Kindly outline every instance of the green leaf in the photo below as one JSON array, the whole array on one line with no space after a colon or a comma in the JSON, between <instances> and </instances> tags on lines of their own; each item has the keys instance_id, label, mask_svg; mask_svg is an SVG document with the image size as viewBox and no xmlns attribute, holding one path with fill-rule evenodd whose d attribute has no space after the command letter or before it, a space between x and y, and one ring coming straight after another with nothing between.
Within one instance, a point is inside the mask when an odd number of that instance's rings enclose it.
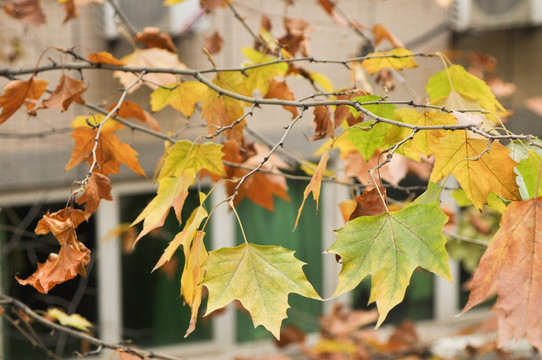
<instances>
[{"instance_id":1,"label":"green leaf","mask_svg":"<svg viewBox=\"0 0 542 360\"><path fill-rule=\"evenodd\" d=\"M439 72L430 78L426 86L427 92L430 98L431 103L441 105L448 101L448 104L457 104L455 105L464 104L470 108L481 108L492 112L500 116L506 115L508 113L496 98L489 87L484 81L469 73L460 65L453 65L447 69ZM451 105L451 109L458 108ZM459 94L462 98L456 98ZM495 122L494 118L490 119ZM475 106L476 102L479 106Z\"/></svg>"},{"instance_id":2,"label":"green leaf","mask_svg":"<svg viewBox=\"0 0 542 360\"><path fill-rule=\"evenodd\" d=\"M203 265L206 272L202 284L208 288L209 296L206 314L209 314L235 300L239 300L246 310L250 313L255 326L262 325L278 339L282 320L286 317L286 311L288 307L288 293L296 293L309 298L321 299L307 279L302 270L304 263L294 257L294 252L279 246L264 246L245 243L234 248L223 248L210 252L207 260Z\"/></svg>"},{"instance_id":3,"label":"green leaf","mask_svg":"<svg viewBox=\"0 0 542 360\"><path fill-rule=\"evenodd\" d=\"M386 141L391 125L386 123L377 123L373 128L368 131L355 127L348 130L347 138L363 156L366 161L370 159L378 148L384 147L387 143ZM394 119L396 106L392 104L370 104L366 105L360 105L377 116L390 119ZM376 101L381 99L381 97L373 95L357 97L353 99L361 103ZM375 122L373 120L369 120L357 125L367 127ZM356 118L359 114L358 111L351 106L350 111Z\"/></svg>"},{"instance_id":4,"label":"green leaf","mask_svg":"<svg viewBox=\"0 0 542 360\"><path fill-rule=\"evenodd\" d=\"M534 151L528 149L528 157L521 160L515 170L516 174L518 174L516 181L518 185L522 200L528 200L539 196L542 192L542 188L540 181L542 161L542 157Z\"/></svg>"},{"instance_id":5,"label":"green leaf","mask_svg":"<svg viewBox=\"0 0 542 360\"><path fill-rule=\"evenodd\" d=\"M203 100L207 90L207 87L200 82L188 81L177 84L171 84L167 85L173 89L171 89L164 87L159 87L150 94L150 102L152 111L156 112L164 108L165 106L170 105L187 117L191 116L194 111L196 103Z\"/></svg>"},{"instance_id":6,"label":"green leaf","mask_svg":"<svg viewBox=\"0 0 542 360\"><path fill-rule=\"evenodd\" d=\"M158 180L171 176L180 169L192 169L196 173L203 169L206 169L215 174L222 176L226 176L224 165L221 160L224 155L222 151L223 145L210 142L201 144L192 142L188 140L182 140L177 142L167 150L167 155L164 161L162 168L158 177Z\"/></svg>"},{"instance_id":7,"label":"green leaf","mask_svg":"<svg viewBox=\"0 0 542 360\"><path fill-rule=\"evenodd\" d=\"M337 240L328 251L341 256L343 263L338 284L333 296L337 296L355 288L366 276L371 275L371 293L369 302L376 302L380 314L377 326L381 324L391 309L402 301L413 272L418 266L435 273L451 281L451 277L442 229L448 218L442 211L438 202L432 204L412 204L396 212L385 213L376 217L363 216L347 222L345 226L337 231Z\"/></svg>"},{"instance_id":8,"label":"green leaf","mask_svg":"<svg viewBox=\"0 0 542 360\"><path fill-rule=\"evenodd\" d=\"M277 76L284 76L288 68L288 64L284 63L277 63L259 67L252 69L245 70L246 77L245 81L248 88L251 92L257 89L259 89L262 95L266 94L269 88L269 81ZM248 66L276 61L276 58L264 54L252 48L244 47L242 51L248 61L244 62L242 66Z\"/></svg>"},{"instance_id":9,"label":"green leaf","mask_svg":"<svg viewBox=\"0 0 542 360\"><path fill-rule=\"evenodd\" d=\"M442 188L442 186L438 185L439 184L433 182L429 182L428 185L427 190L412 202L412 204L429 204L438 202L441 194Z\"/></svg>"},{"instance_id":10,"label":"green leaf","mask_svg":"<svg viewBox=\"0 0 542 360\"><path fill-rule=\"evenodd\" d=\"M95 327L87 319L80 315L75 313L75 314L68 315L63 311L57 308L51 308L47 310L47 315L52 318L58 321L61 325L65 326L69 326L80 330L85 332L89 332L89 328Z\"/></svg>"}]
</instances>

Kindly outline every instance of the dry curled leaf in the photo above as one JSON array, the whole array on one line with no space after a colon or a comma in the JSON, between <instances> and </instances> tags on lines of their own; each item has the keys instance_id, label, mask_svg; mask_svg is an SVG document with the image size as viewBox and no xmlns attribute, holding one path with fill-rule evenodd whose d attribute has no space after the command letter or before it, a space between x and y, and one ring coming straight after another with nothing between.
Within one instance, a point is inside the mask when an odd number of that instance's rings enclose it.
<instances>
[{"instance_id":1,"label":"dry curled leaf","mask_svg":"<svg viewBox=\"0 0 542 360\"><path fill-rule=\"evenodd\" d=\"M316 124L315 135L308 140L313 141L329 137L334 138L334 122L332 122L328 107L326 106L315 106L313 111L314 117L314 121Z\"/></svg>"},{"instance_id":2,"label":"dry curled leaf","mask_svg":"<svg viewBox=\"0 0 542 360\"><path fill-rule=\"evenodd\" d=\"M4 87L4 92L0 98L0 107L3 108L0 117L0 124L6 121L10 117L22 106L27 102L27 110L31 110L34 106L36 101L41 97L47 88L48 82L44 80L38 79L31 77L28 81L16 80L11 81Z\"/></svg>"},{"instance_id":3,"label":"dry curled leaf","mask_svg":"<svg viewBox=\"0 0 542 360\"><path fill-rule=\"evenodd\" d=\"M135 40L144 44L149 48L157 48L164 49L172 53L177 53L177 48L174 43L169 34L165 32L161 32L158 27L146 27L141 31L136 33Z\"/></svg>"},{"instance_id":4,"label":"dry curled leaf","mask_svg":"<svg viewBox=\"0 0 542 360\"><path fill-rule=\"evenodd\" d=\"M45 14L42 9L40 0L12 0L6 5L4 9L7 14L13 18L20 20L27 25L36 27L42 25L46 23Z\"/></svg>"},{"instance_id":5,"label":"dry curled leaf","mask_svg":"<svg viewBox=\"0 0 542 360\"><path fill-rule=\"evenodd\" d=\"M289 86L283 81L275 79L271 79L269 82L269 88L267 92L264 97L264 99L269 99L273 98L285 100L290 100L295 101L295 95ZM298 116L298 111L296 107L292 106L283 106L284 109L288 111L292 114L292 119Z\"/></svg>"},{"instance_id":6,"label":"dry curled leaf","mask_svg":"<svg viewBox=\"0 0 542 360\"><path fill-rule=\"evenodd\" d=\"M161 131L160 126L157 120L148 112L144 110L140 105L136 103L131 101L125 100L121 105L118 111L117 116L124 118L134 118L146 123L155 131L159 132ZM108 110L111 111L116 105L111 105Z\"/></svg>"},{"instance_id":7,"label":"dry curled leaf","mask_svg":"<svg viewBox=\"0 0 542 360\"><path fill-rule=\"evenodd\" d=\"M205 36L205 41L204 48L212 55L219 53L223 47L224 43L224 39L222 37L218 32L219 31L215 31L212 35Z\"/></svg>"},{"instance_id":8,"label":"dry curled leaf","mask_svg":"<svg viewBox=\"0 0 542 360\"><path fill-rule=\"evenodd\" d=\"M102 199L111 201L113 198L111 194L111 190L110 179L104 175L96 172L93 172L89 178L84 191L83 195L79 197L76 201L79 204L85 204L85 212L87 219L97 210Z\"/></svg>"}]
</instances>

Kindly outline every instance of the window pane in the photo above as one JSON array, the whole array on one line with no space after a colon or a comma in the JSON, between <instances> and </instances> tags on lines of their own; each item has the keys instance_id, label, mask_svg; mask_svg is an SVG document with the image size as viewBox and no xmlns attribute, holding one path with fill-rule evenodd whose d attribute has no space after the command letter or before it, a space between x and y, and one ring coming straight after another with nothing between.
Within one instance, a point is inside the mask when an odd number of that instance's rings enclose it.
<instances>
[{"instance_id":1,"label":"window pane","mask_svg":"<svg viewBox=\"0 0 542 360\"><path fill-rule=\"evenodd\" d=\"M163 227L152 232L141 239L136 246L134 252L130 254L124 254L122 258L123 306L124 338L129 339L141 346L155 346L206 340L210 340L212 336L212 322L199 318L197 328L188 338L184 339L184 335L189 325L190 315L190 308L183 305L183 301L180 295L180 280L184 263L184 258L180 247L171 260L153 273L151 272L167 245L182 228L171 210ZM156 194L125 196L121 198L121 222L132 222ZM182 214L183 226L194 208L200 205L197 192L190 192L184 204ZM210 229L209 225L206 229L206 239L210 238ZM138 231L142 230L140 225Z\"/></svg>"},{"instance_id":2,"label":"window pane","mask_svg":"<svg viewBox=\"0 0 542 360\"><path fill-rule=\"evenodd\" d=\"M247 238L248 242L263 245L279 245L294 251L296 258L307 263L302 269L311 283L320 294L322 290L322 261L321 216L316 214L315 203L310 196L305 204L297 229L293 231L298 209L302 201L304 190L308 182L288 182L290 202L274 197L275 211L271 212L245 199L237 207ZM305 331L318 331L318 317L322 311L322 303L316 300L308 299L295 294L289 294L289 301L291 308L287 311L288 317L282 324L283 328L289 324L293 324ZM273 336L261 326L255 330L250 316L243 311L239 311L237 317L237 340L241 342L270 337ZM243 240L239 227L236 227L236 238L237 244L241 244Z\"/></svg>"}]
</instances>

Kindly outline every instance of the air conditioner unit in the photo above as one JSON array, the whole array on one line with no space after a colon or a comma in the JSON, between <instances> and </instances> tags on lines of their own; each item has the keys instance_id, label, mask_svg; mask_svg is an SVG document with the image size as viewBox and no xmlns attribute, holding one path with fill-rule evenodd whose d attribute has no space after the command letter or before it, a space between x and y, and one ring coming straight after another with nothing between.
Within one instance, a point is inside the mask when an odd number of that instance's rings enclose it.
<instances>
[{"instance_id":1,"label":"air conditioner unit","mask_svg":"<svg viewBox=\"0 0 542 360\"><path fill-rule=\"evenodd\" d=\"M162 0L115 0L117 5L137 31L139 31L148 26L153 26L157 27L173 36L177 36L185 33L195 27L201 26L202 10L199 4L199 0L187 0L173 6L164 6ZM100 18L102 34L107 40L113 40L119 38L118 25L118 20L115 14L115 9L106 1L100 10Z\"/></svg>"},{"instance_id":2,"label":"air conditioner unit","mask_svg":"<svg viewBox=\"0 0 542 360\"><path fill-rule=\"evenodd\" d=\"M486 30L534 26L542 24L542 0L455 0L450 9L450 24L453 30L461 32L469 30Z\"/></svg>"}]
</instances>

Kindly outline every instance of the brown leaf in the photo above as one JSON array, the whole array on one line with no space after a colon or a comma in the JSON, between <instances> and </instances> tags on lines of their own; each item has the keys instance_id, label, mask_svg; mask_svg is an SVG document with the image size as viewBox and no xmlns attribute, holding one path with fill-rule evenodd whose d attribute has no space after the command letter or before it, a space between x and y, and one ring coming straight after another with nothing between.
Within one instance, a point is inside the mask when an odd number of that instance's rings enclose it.
<instances>
[{"instance_id":1,"label":"brown leaf","mask_svg":"<svg viewBox=\"0 0 542 360\"><path fill-rule=\"evenodd\" d=\"M146 176L137 158L138 154L133 148L128 145L121 142L116 136L113 131L102 131L98 139L98 146L96 150L96 157L99 166L93 170L104 175L114 174L118 174L121 162L129 167L136 173L144 177ZM70 159L64 170L67 171L86 160L90 165L93 161L93 157L89 157L93 149L97 130L89 127L77 127L72 134L75 141L75 146Z\"/></svg>"},{"instance_id":2,"label":"brown leaf","mask_svg":"<svg viewBox=\"0 0 542 360\"><path fill-rule=\"evenodd\" d=\"M316 125L315 133L313 137L309 138L310 142L328 137L334 138L334 124L331 120L331 117L327 106L315 106L313 111L314 117L314 121Z\"/></svg>"},{"instance_id":3,"label":"brown leaf","mask_svg":"<svg viewBox=\"0 0 542 360\"><path fill-rule=\"evenodd\" d=\"M136 103L131 101L125 100L121 105L117 115L122 118L134 118L146 123L155 131L159 132L161 131L160 126L157 120L149 113L143 109L140 105ZM111 105L108 110L111 111L116 105Z\"/></svg>"},{"instance_id":4,"label":"brown leaf","mask_svg":"<svg viewBox=\"0 0 542 360\"><path fill-rule=\"evenodd\" d=\"M64 3L65 19L64 17L63 24L67 23L70 19L79 18L80 14L75 3L75 0L66 0Z\"/></svg>"},{"instance_id":5,"label":"brown leaf","mask_svg":"<svg viewBox=\"0 0 542 360\"><path fill-rule=\"evenodd\" d=\"M336 23L342 26L347 27L349 24L348 20L346 19L340 14L336 11L335 12L335 7L333 3L329 0L318 0L319 5L321 6Z\"/></svg>"},{"instance_id":6,"label":"brown leaf","mask_svg":"<svg viewBox=\"0 0 542 360\"><path fill-rule=\"evenodd\" d=\"M294 19L284 18L284 26L287 32L288 33L277 41L292 55L295 56L299 52L303 56L310 56L310 41L309 36L314 30L314 28L302 18Z\"/></svg>"},{"instance_id":7,"label":"brown leaf","mask_svg":"<svg viewBox=\"0 0 542 360\"><path fill-rule=\"evenodd\" d=\"M286 346L290 344L296 343L300 344L304 343L306 337L304 332L296 326L291 324L283 328L281 328L279 341L274 337L274 342L277 347L281 348Z\"/></svg>"},{"instance_id":8,"label":"brown leaf","mask_svg":"<svg viewBox=\"0 0 542 360\"><path fill-rule=\"evenodd\" d=\"M4 87L4 92L0 98L0 105L3 109L0 115L0 124L4 122L16 112L25 102L29 102L26 109L30 110L35 105L34 101L39 99L43 94L47 88L48 82L40 79L34 79L32 76L28 81L17 80L11 81Z\"/></svg>"},{"instance_id":9,"label":"brown leaf","mask_svg":"<svg viewBox=\"0 0 542 360\"><path fill-rule=\"evenodd\" d=\"M225 0L200 0L200 5L204 8L209 9L207 10L212 11L218 8L223 8L227 6L227 4Z\"/></svg>"},{"instance_id":10,"label":"brown leaf","mask_svg":"<svg viewBox=\"0 0 542 360\"><path fill-rule=\"evenodd\" d=\"M373 189L366 191L360 196L356 196L356 207L350 216L348 220L352 220L358 217L363 216L376 216L381 214L386 211L386 207L384 204L386 197L386 192L385 188L380 188L380 193L377 188L373 188Z\"/></svg>"},{"instance_id":11,"label":"brown leaf","mask_svg":"<svg viewBox=\"0 0 542 360\"><path fill-rule=\"evenodd\" d=\"M172 53L176 53L178 51L174 43L169 34L160 31L159 27L144 27L143 31L137 32L135 36L135 40L144 44L149 48L157 48L164 49Z\"/></svg>"},{"instance_id":12,"label":"brown leaf","mask_svg":"<svg viewBox=\"0 0 542 360\"><path fill-rule=\"evenodd\" d=\"M378 318L378 313L377 309L374 309L367 311L354 310L346 308L343 304L335 303L329 315L324 316L320 318L321 329L324 336L329 337L347 338L355 331L361 327L376 322Z\"/></svg>"},{"instance_id":13,"label":"brown leaf","mask_svg":"<svg viewBox=\"0 0 542 360\"><path fill-rule=\"evenodd\" d=\"M107 64L123 66L127 64L126 63L117 59L107 52L103 51L102 52L89 54L88 57L89 60L96 63L103 63Z\"/></svg>"},{"instance_id":14,"label":"brown leaf","mask_svg":"<svg viewBox=\"0 0 542 360\"><path fill-rule=\"evenodd\" d=\"M346 105L340 105L335 108L334 114L334 127L340 126L345 119L350 127L358 123L363 122L364 118L364 114L362 112L358 112L358 116L354 116L350 111L350 107ZM350 100L356 97L369 95L368 93L362 90L358 90L347 93L349 94L342 94L337 96L337 100ZM356 89L349 89L346 91L354 90Z\"/></svg>"},{"instance_id":15,"label":"brown leaf","mask_svg":"<svg viewBox=\"0 0 542 360\"><path fill-rule=\"evenodd\" d=\"M375 46L376 45L380 44L383 40L388 40L391 45L396 48L405 48L405 44L401 41L394 35L386 29L383 25L379 24L375 24L373 27L373 34Z\"/></svg>"},{"instance_id":16,"label":"brown leaf","mask_svg":"<svg viewBox=\"0 0 542 360\"><path fill-rule=\"evenodd\" d=\"M395 328L392 334L386 342L369 341L370 345L379 352L385 354L394 354L411 352L415 351L419 348L420 342L414 323L408 319Z\"/></svg>"},{"instance_id":17,"label":"brown leaf","mask_svg":"<svg viewBox=\"0 0 542 360\"><path fill-rule=\"evenodd\" d=\"M284 100L288 100L295 101L295 95L291 89L286 83L285 81L281 81L276 79L271 79L269 82L269 88L267 92L264 97L264 99L269 99L274 98ZM284 109L292 113L292 119L298 116L298 111L296 107L292 106L283 106Z\"/></svg>"},{"instance_id":18,"label":"brown leaf","mask_svg":"<svg viewBox=\"0 0 542 360\"><path fill-rule=\"evenodd\" d=\"M393 90L395 86L395 79L392 74L390 70L386 68L379 70L375 78L376 83L378 83L385 87L389 90Z\"/></svg>"},{"instance_id":19,"label":"brown leaf","mask_svg":"<svg viewBox=\"0 0 542 360\"><path fill-rule=\"evenodd\" d=\"M85 190L82 196L77 199L77 204L85 204L85 214L87 219L99 208L99 204L102 199L109 200L109 201L113 200L111 193L110 179L106 177L106 176L96 172L93 172L90 177L85 187Z\"/></svg>"},{"instance_id":20,"label":"brown leaf","mask_svg":"<svg viewBox=\"0 0 542 360\"><path fill-rule=\"evenodd\" d=\"M86 277L86 267L90 261L90 251L82 243L77 240L75 229L86 217L83 211L71 208L67 208L51 214L48 211L39 222L34 232L39 235L44 235L50 232L55 236L61 246L59 254L53 253L49 254L48 260L44 263L39 263L36 272L26 279L22 280L16 276L17 281L22 285L30 285L36 288L40 292L45 294L55 286L73 278L79 274Z\"/></svg>"},{"instance_id":21,"label":"brown leaf","mask_svg":"<svg viewBox=\"0 0 542 360\"><path fill-rule=\"evenodd\" d=\"M36 27L42 25L46 23L45 14L41 6L40 0L13 0L6 5L4 9L6 13L10 16L23 22L27 25Z\"/></svg>"},{"instance_id":22,"label":"brown leaf","mask_svg":"<svg viewBox=\"0 0 542 360\"><path fill-rule=\"evenodd\" d=\"M264 14L263 14L261 19L260 26L264 29L269 32L272 30L272 23L269 17Z\"/></svg>"},{"instance_id":23,"label":"brown leaf","mask_svg":"<svg viewBox=\"0 0 542 360\"><path fill-rule=\"evenodd\" d=\"M219 31L215 31L212 35L205 36L205 41L204 48L212 55L219 53L223 47L224 43L224 40L218 32Z\"/></svg>"},{"instance_id":24,"label":"brown leaf","mask_svg":"<svg viewBox=\"0 0 542 360\"><path fill-rule=\"evenodd\" d=\"M31 109L31 113L35 114L38 110L52 108L57 108L61 107L62 111L66 111L71 104L71 103L75 102L84 106L85 102L80 96L89 88L84 88L84 82L76 80L64 74L62 74L55 89L49 98L43 100L41 104Z\"/></svg>"}]
</instances>

